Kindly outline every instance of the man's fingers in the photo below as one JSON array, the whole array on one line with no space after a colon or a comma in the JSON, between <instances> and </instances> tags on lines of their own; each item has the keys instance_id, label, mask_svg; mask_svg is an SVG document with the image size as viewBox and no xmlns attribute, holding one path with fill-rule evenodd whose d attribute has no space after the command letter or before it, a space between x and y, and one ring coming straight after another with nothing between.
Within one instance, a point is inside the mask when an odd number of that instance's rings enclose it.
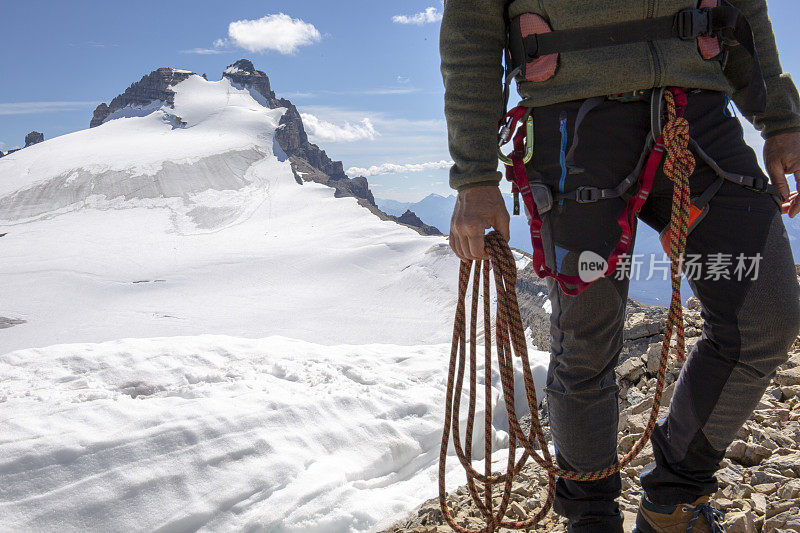
<instances>
[{"instance_id":1,"label":"man's fingers","mask_svg":"<svg viewBox=\"0 0 800 533\"><path fill-rule=\"evenodd\" d=\"M469 249L468 255L469 259L479 260L487 258L485 251L484 236L482 232L479 234L472 234L467 236L467 245Z\"/></svg>"},{"instance_id":2,"label":"man's fingers","mask_svg":"<svg viewBox=\"0 0 800 533\"><path fill-rule=\"evenodd\" d=\"M781 162L771 162L767 164L767 169L771 182L776 186L777 186L784 200L788 200L790 192L785 173L784 167Z\"/></svg>"},{"instance_id":3,"label":"man's fingers","mask_svg":"<svg viewBox=\"0 0 800 533\"><path fill-rule=\"evenodd\" d=\"M791 219L800 212L800 194L797 192L793 192L791 201L788 213ZM795 170L794 177L795 175L795 180L800 188L800 171Z\"/></svg>"},{"instance_id":4,"label":"man's fingers","mask_svg":"<svg viewBox=\"0 0 800 533\"><path fill-rule=\"evenodd\" d=\"M508 242L509 238L509 217L499 187L492 185L478 185L459 191L451 220L451 246L463 260L481 260L487 258L484 242L485 231L494 226Z\"/></svg>"},{"instance_id":5,"label":"man's fingers","mask_svg":"<svg viewBox=\"0 0 800 533\"><path fill-rule=\"evenodd\" d=\"M498 231L502 236L506 242L510 242L510 218L507 213L504 212L496 217L497 219L493 225L494 229Z\"/></svg>"},{"instance_id":6,"label":"man's fingers","mask_svg":"<svg viewBox=\"0 0 800 533\"><path fill-rule=\"evenodd\" d=\"M460 259L464 260L466 259L461 248L460 243L458 237L451 227L451 231L449 235L449 243L451 248L454 252Z\"/></svg>"},{"instance_id":7,"label":"man's fingers","mask_svg":"<svg viewBox=\"0 0 800 533\"><path fill-rule=\"evenodd\" d=\"M800 211L800 196L796 196L789 204L788 214L790 218L792 218L797 215Z\"/></svg>"}]
</instances>

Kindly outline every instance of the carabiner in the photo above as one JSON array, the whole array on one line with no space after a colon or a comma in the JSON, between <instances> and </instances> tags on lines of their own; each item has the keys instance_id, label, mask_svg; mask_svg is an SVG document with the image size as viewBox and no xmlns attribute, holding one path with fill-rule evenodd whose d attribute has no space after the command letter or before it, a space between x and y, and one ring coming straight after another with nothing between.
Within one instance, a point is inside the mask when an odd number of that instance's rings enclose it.
<instances>
[{"instance_id":1,"label":"carabiner","mask_svg":"<svg viewBox=\"0 0 800 533\"><path fill-rule=\"evenodd\" d=\"M528 110L525 116L525 125L526 129L525 136L525 154L522 163L526 164L532 159L534 150L534 125L533 118ZM513 134L506 123L501 130L501 143L497 149L498 156L501 162L508 167L513 166L513 160L504 154L501 149L503 144L506 144Z\"/></svg>"}]
</instances>

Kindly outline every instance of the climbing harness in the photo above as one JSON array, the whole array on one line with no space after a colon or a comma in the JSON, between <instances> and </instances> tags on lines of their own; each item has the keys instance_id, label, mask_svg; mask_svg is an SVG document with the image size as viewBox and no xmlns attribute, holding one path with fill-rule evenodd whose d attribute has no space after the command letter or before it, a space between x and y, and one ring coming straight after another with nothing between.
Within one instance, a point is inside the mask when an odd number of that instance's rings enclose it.
<instances>
[{"instance_id":1,"label":"climbing harness","mask_svg":"<svg viewBox=\"0 0 800 533\"><path fill-rule=\"evenodd\" d=\"M512 142L513 151L502 159L506 168L506 177L511 183L514 196L514 214L519 214L519 195L523 199L529 219L533 253L532 259L533 267L539 277L552 277L558 282L563 292L569 295L578 295L594 281L560 271L551 234L548 227L547 215L557 203L562 205L565 200L585 204L615 198L622 198L626 203L617 220L621 232L618 242L607 259L606 276L612 275L627 255L634 237L635 227L634 219L647 200L665 154L665 144L663 118L663 103L668 95L674 102L676 117L682 118L687 102L687 92L680 88L639 91L622 95L612 95L610 99L628 101L651 98L651 130L634 170L613 188L602 188L591 186L580 186L570 191L564 191L563 184L567 169L580 171L575 162L575 153L580 141L579 132L581 123L589 112L610 97L596 97L585 100L576 115L572 144L568 152L563 153L562 167L564 172L557 192L541 181L529 180L525 164L533 157L533 135L534 127L531 108L520 106L508 111L502 123L498 152L507 142ZM779 190L763 176L749 176L725 171L690 137L687 142L692 151L714 171L718 178L701 194L690 200L688 219L688 232L692 231L709 212L709 203L726 181L779 198ZM669 255L670 225L660 234L664 251Z\"/></svg>"},{"instance_id":2,"label":"climbing harness","mask_svg":"<svg viewBox=\"0 0 800 533\"><path fill-rule=\"evenodd\" d=\"M543 218L552 208L554 203L569 200L581 203L590 203L611 198L624 198L627 202L617 220L622 234L607 261L606 275L613 273L630 248L635 230L634 218L647 199L664 155L664 140L660 125L661 103L665 90L652 91L653 130L633 171L615 187L606 189L590 186L581 186L572 191L553 193L545 183L528 181L523 154L531 152L532 140L528 138L527 131L533 128L532 124L524 128L516 128L520 119L527 115L527 121L532 122L528 108L521 106L511 110L507 115L506 127L516 132L513 136L514 149L510 156L511 164L506 163L506 178L511 182L515 200L514 213L518 213L519 194L521 195L530 219L530 229L533 247L532 265L539 277L549 276L555 279L566 294L578 295L592 283L578 276L559 272L548 232L542 232ZM581 122L591 109L600 103L603 99L588 99L582 106L576 119L576 137ZM686 103L686 93L680 89L673 89L676 100L675 115L682 118ZM575 138L570 153L565 154L565 164L572 159L579 139ZM637 183L638 189L633 195L628 192Z\"/></svg>"},{"instance_id":3,"label":"climbing harness","mask_svg":"<svg viewBox=\"0 0 800 533\"><path fill-rule=\"evenodd\" d=\"M439 478L440 505L445 520L458 533L492 533L500 527L523 529L533 526L547 513L555 495L555 476L583 482L602 479L620 471L645 447L655 427L664 389L671 340L674 332L678 357L681 361L685 353L684 327L680 291L681 265L685 249L690 205L688 180L695 168L695 157L689 149L689 124L681 115L686 103L686 94L677 88L662 92L667 105L667 120L646 165L659 165L663 159L664 173L675 183L671 216L670 253L672 297L665 327L652 409L644 432L626 455L609 467L595 472L568 471L557 466L549 452L538 414L538 405L515 288L516 266L509 247L497 231L489 233L485 240L490 260L476 263L462 261L459 273L459 296L455 317L445 403L445 420L440 451ZM491 470L491 435L492 421L491 390L492 365L489 267L493 269L497 296L496 325L495 331L498 363L509 426L508 463L505 474L493 474ZM531 457L548 474L548 492L544 503L535 516L523 520L511 521L504 520L510 499L513 478L520 470ZM451 431L457 457L466 471L468 491L487 525L481 529L468 529L456 523L448 507L445 488L446 459ZM483 475L471 466L473 428L476 406L477 378L477 312L481 285L483 289L485 378L485 466ZM472 298L470 322L469 385L469 401L464 446L460 440L460 406L466 362L466 298L472 270ZM526 436L516 415L512 354L521 358L525 393L531 415L531 430ZM535 214L537 209L525 175L519 189L531 214ZM497 511L493 509L492 487L503 483L503 496ZM520 155L512 158L515 168L522 157L521 140L515 139ZM525 448L520 458L516 460L517 441ZM483 484L482 495L475 482ZM631 199L635 203L641 192Z\"/></svg>"}]
</instances>

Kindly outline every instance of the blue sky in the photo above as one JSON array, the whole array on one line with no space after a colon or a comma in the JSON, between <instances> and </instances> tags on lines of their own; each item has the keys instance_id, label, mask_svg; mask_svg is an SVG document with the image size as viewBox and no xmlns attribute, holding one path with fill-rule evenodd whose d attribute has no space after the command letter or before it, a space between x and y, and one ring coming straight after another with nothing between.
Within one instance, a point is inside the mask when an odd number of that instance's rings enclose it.
<instances>
[{"instance_id":1,"label":"blue sky","mask_svg":"<svg viewBox=\"0 0 800 533\"><path fill-rule=\"evenodd\" d=\"M240 57L248 58L268 74L276 94L291 99L304 115L313 140L347 168L389 165L393 172L368 177L376 196L412 202L432 192L448 195L447 172L439 162L449 160L442 109L443 90L439 71L438 36L441 0L381 2L370 0L240 1L228 2L187 0L125 2L75 1L69 2L29 0L25 2L3 1L0 22L0 73L0 150L21 146L26 133L36 129L49 138L88 127L94 106L103 101L107 102L145 74L161 66L182 67L218 80L225 67ZM773 0L769 3L785 71L800 72L800 39L794 24L800 16L800 4L795 0ZM289 44L263 43L253 36L264 23L293 32ZM422 165L422 170L414 172L407 165Z\"/></svg>"}]
</instances>

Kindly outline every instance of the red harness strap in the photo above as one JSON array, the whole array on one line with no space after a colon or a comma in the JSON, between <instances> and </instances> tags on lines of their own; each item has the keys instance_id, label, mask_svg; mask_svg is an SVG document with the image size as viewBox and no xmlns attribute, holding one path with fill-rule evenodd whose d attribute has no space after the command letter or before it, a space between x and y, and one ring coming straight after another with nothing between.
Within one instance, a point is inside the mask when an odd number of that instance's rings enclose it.
<instances>
[{"instance_id":1,"label":"red harness strap","mask_svg":"<svg viewBox=\"0 0 800 533\"><path fill-rule=\"evenodd\" d=\"M552 277L558 282L563 292L569 295L578 295L592 284L578 277L560 273L545 264L544 246L541 233L542 223L529 183L523 160L525 152L526 132L525 123L517 127L520 121L530 110L526 107L518 106L507 113L504 119L512 132L516 131L513 140L514 150L510 156L513 165L506 167L506 177L520 193L530 217L530 228L533 250L532 264L539 277ZM622 231L620 240L608 259L608 267L604 275L608 276L614 273L621 259L628 253L633 238L634 218L639 212L650 194L656 174L663 160L664 154L663 136L659 135L644 167L638 178L639 190L628 202L617 220ZM675 98L677 115L682 117L688 100L684 90L677 88L671 88Z\"/></svg>"}]
</instances>

